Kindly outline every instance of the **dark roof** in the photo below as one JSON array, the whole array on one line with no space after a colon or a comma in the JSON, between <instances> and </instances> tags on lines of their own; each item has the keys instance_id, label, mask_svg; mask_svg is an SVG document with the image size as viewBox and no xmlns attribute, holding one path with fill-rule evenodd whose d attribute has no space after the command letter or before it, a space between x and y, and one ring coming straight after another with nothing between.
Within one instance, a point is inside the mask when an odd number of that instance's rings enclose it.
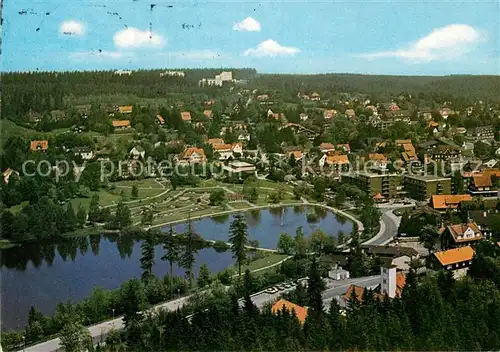
<instances>
[{"instance_id":1,"label":"dark roof","mask_svg":"<svg viewBox=\"0 0 500 352\"><path fill-rule=\"evenodd\" d=\"M473 211L469 211L469 215L478 225L489 228L493 221L496 217L495 215L500 216L500 213L497 213L495 210L491 211L475 210L471 210Z\"/></svg>"},{"instance_id":2,"label":"dark roof","mask_svg":"<svg viewBox=\"0 0 500 352\"><path fill-rule=\"evenodd\" d=\"M420 148L425 148L423 149L430 147L439 143L440 142L434 139L430 139L432 140L429 140L420 144L419 145Z\"/></svg>"},{"instance_id":3,"label":"dark roof","mask_svg":"<svg viewBox=\"0 0 500 352\"><path fill-rule=\"evenodd\" d=\"M367 254L383 256L390 256L394 257L407 256L411 257L419 255L415 249L408 247L381 246L367 245L360 246L365 250Z\"/></svg>"}]
</instances>

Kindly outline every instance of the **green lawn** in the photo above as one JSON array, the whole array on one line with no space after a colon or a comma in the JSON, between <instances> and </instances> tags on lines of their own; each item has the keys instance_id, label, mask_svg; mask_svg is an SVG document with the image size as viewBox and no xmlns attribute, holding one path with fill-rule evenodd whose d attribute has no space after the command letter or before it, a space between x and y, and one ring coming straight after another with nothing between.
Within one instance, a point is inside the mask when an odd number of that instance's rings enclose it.
<instances>
[{"instance_id":1,"label":"green lawn","mask_svg":"<svg viewBox=\"0 0 500 352\"><path fill-rule=\"evenodd\" d=\"M105 206L118 203L121 197L119 193L115 194L111 193L106 190L100 190L97 192L99 196L99 203L101 206ZM82 204L85 209L88 209L91 200L91 196L87 198L75 198L71 200L72 205L74 209L77 209L80 204Z\"/></svg>"},{"instance_id":2,"label":"green lawn","mask_svg":"<svg viewBox=\"0 0 500 352\"><path fill-rule=\"evenodd\" d=\"M266 253L266 256L251 262L247 265L242 266L242 275L247 269L252 271L263 268L267 266L275 264L288 257L288 255L275 253ZM237 267L233 264L230 269L237 273ZM256 274L262 274L268 270L262 270ZM268 269L270 270L274 270L277 268L275 267Z\"/></svg>"},{"instance_id":3,"label":"green lawn","mask_svg":"<svg viewBox=\"0 0 500 352\"><path fill-rule=\"evenodd\" d=\"M228 205L235 209L247 209L251 208L248 203L244 202L230 202L232 203L228 203Z\"/></svg>"},{"instance_id":4,"label":"green lawn","mask_svg":"<svg viewBox=\"0 0 500 352\"><path fill-rule=\"evenodd\" d=\"M138 188L156 188L163 189L159 183L153 178L145 178L147 179L135 180L124 180L111 183L113 185L117 186L117 188L124 187L128 187L132 188L135 184Z\"/></svg>"}]
</instances>

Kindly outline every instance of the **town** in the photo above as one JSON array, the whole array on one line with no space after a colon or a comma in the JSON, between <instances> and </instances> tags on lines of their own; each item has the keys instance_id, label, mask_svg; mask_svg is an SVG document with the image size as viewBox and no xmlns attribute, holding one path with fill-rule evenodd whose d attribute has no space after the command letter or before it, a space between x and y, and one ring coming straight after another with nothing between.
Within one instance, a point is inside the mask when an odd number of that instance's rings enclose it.
<instances>
[{"instance_id":1,"label":"town","mask_svg":"<svg viewBox=\"0 0 500 352\"><path fill-rule=\"evenodd\" d=\"M96 256L104 241L116 242L121 256L132 253L135 241L140 241L142 278L124 277L118 291L95 291L81 303L58 305L52 318L31 307L25 330L2 333L3 349L55 351L60 344L83 343L88 348L119 350L125 342L134 349L233 349L227 340L196 347L181 339L162 340L161 333L192 334L207 319L236 319L248 329L259 319L265 326L266 312L276 315L295 335L283 345L272 345L259 338L265 349L296 349L301 342L313 349L371 349L446 348L441 342L425 343L418 339L374 345L363 325L370 316L381 324L387 313L399 335L410 322L376 307L378 301L395 309L417 310L434 309L447 315L436 300L428 308L407 303L435 287L421 280L437 280L440 300L450 300L449 291L459 294L470 279L498 282L500 242L500 102L491 97L465 99L457 92L428 93L412 84L424 78L407 77L408 89L368 90L365 83L375 78L335 75L314 77L258 75L255 70L125 70L91 73L12 73L3 75L2 130L1 242L5 258L1 266L28 268L29 262L53 261L56 248L62 257L75 259L78 247L84 256L90 243ZM265 211L292 232L261 234L242 213L258 214ZM206 247L233 253L236 264L223 270L196 260ZM88 89L70 82L101 82L124 93L87 98ZM232 215L228 235L218 227L213 235L203 219L224 219ZM170 272L161 282L152 270L158 260L169 264ZM361 92L339 90L343 82L356 79ZM461 76L426 79L429 87L442 80L466 81ZM171 315L135 314L146 309L162 310L172 311ZM185 271L186 279L173 276L174 264ZM130 87L143 88L144 97L128 94ZM155 259L155 247L163 243L164 257ZM480 346L493 349L500 342L494 339ZM295 218L307 219L306 234ZM48 242L32 253L25 247ZM232 309L233 313L213 310L219 305ZM243 340L255 335L248 330L239 335ZM336 230L320 225L329 218ZM396 77L377 78L379 83L394 81ZM73 320L68 326L61 325L70 314ZM146 91L155 85L166 92ZM420 317L419 324L434 324ZM156 336L155 340L146 341L143 336ZM408 307L396 306L401 299ZM489 305L498 307L498 298ZM249 340L246 348L256 348ZM13 304L18 297L7 297ZM452 348L463 348L461 341Z\"/></svg>"}]
</instances>

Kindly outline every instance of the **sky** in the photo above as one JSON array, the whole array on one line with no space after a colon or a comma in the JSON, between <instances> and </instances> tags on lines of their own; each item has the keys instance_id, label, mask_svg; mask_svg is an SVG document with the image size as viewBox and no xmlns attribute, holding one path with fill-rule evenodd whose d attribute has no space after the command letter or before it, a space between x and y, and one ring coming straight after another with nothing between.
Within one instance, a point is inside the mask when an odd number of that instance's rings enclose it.
<instances>
[{"instance_id":1,"label":"sky","mask_svg":"<svg viewBox=\"0 0 500 352\"><path fill-rule=\"evenodd\" d=\"M159 68L196 68L251 67L262 73L349 73L417 75L480 74L500 74L500 1L386 1L382 0L346 1L323 0L319 1L272 1L213 0L209 1L121 0L4 0L3 13L1 71L142 69Z\"/></svg>"}]
</instances>

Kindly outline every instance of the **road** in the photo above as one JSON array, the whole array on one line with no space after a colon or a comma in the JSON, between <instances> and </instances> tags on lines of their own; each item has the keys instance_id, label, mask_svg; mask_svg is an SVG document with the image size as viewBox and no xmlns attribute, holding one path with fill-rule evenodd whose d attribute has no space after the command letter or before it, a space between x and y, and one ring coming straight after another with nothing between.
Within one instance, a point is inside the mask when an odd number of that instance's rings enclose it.
<instances>
[{"instance_id":1,"label":"road","mask_svg":"<svg viewBox=\"0 0 500 352\"><path fill-rule=\"evenodd\" d=\"M381 204L377 206L380 210L382 214L380 222L380 230L375 236L368 240L362 244L369 245L376 245L380 246L385 245L393 240L393 239L397 234L401 219L402 218L394 214L394 210L402 208L411 207L415 204L406 204L408 205L388 203L390 204Z\"/></svg>"}]
</instances>

